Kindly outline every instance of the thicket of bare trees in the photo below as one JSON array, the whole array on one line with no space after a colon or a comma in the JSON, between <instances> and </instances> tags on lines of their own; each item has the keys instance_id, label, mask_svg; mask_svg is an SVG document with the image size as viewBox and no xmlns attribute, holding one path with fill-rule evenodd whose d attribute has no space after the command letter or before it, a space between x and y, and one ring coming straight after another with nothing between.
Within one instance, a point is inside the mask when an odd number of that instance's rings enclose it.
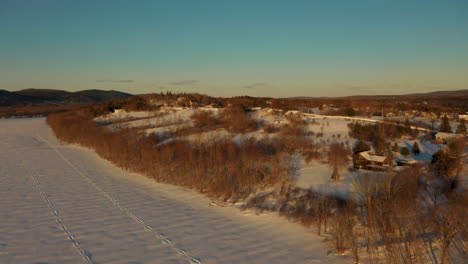
<instances>
[{"instance_id":1,"label":"thicket of bare trees","mask_svg":"<svg viewBox=\"0 0 468 264\"><path fill-rule=\"evenodd\" d=\"M214 113L209 111L198 111L194 113L191 117L194 123L194 127L203 128L207 130L212 129L220 128L224 128L228 131L235 133L244 133L256 130L257 128L257 122L249 116L247 112L242 108L238 106L232 106L224 109L220 112L218 117L215 117Z\"/></svg>"},{"instance_id":2,"label":"thicket of bare trees","mask_svg":"<svg viewBox=\"0 0 468 264\"><path fill-rule=\"evenodd\" d=\"M50 115L47 121L60 141L77 144L93 149L102 157L125 169L141 173L162 182L185 186L207 194L211 197L234 201L239 199L243 199L260 188L277 184L287 184L290 176L286 155L282 141L262 140L246 140L238 144L229 139L219 140L205 143L201 142L196 143L178 139L164 143L154 134L148 135L139 132L134 128L127 128L116 131L112 131L92 121L96 109L85 108L74 112ZM237 117L231 112L227 112L221 119L228 119L240 125L234 129L247 129L252 126L248 117ZM212 125L205 121L213 119L202 114L204 118L197 117L201 125Z\"/></svg>"},{"instance_id":3,"label":"thicket of bare trees","mask_svg":"<svg viewBox=\"0 0 468 264\"><path fill-rule=\"evenodd\" d=\"M40 116L46 116L52 113L59 113L68 111L76 109L82 106L72 105L66 105L64 106L35 106L13 107L0 107L0 118L9 118L13 117L18 118L28 118Z\"/></svg>"},{"instance_id":4,"label":"thicket of bare trees","mask_svg":"<svg viewBox=\"0 0 468 264\"><path fill-rule=\"evenodd\" d=\"M250 200L245 207L261 211L266 210L277 211L280 215L309 227L316 227L317 233L327 236L334 253L339 254L347 253L351 255L356 263L363 259L370 263L415 263L462 263L466 258L466 243L468 243L468 225L466 220L468 216L468 192L463 189L451 189L449 182L440 182L429 172L423 168L415 167L388 176L365 174L355 178L352 185L356 196L345 198L330 194L326 192L300 189L299 188L284 190L277 204L273 205L269 199L278 194L262 194ZM456 248L449 250L455 242Z\"/></svg>"}]
</instances>

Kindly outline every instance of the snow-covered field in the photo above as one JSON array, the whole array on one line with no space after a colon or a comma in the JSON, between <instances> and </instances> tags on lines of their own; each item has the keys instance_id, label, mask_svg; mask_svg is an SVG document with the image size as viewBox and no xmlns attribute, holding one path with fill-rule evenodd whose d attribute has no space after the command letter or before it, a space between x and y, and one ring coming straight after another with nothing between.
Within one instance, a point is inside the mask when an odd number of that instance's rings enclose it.
<instances>
[{"instance_id":1,"label":"snow-covered field","mask_svg":"<svg viewBox=\"0 0 468 264\"><path fill-rule=\"evenodd\" d=\"M210 206L210 200L200 194L177 187L156 183L149 179L119 169L90 151L79 147L59 144L45 123L43 118L0 120L0 263L352 263L351 257L342 256L327 256L327 247L313 231L274 215L261 215L247 214L231 207Z\"/></svg>"}]
</instances>

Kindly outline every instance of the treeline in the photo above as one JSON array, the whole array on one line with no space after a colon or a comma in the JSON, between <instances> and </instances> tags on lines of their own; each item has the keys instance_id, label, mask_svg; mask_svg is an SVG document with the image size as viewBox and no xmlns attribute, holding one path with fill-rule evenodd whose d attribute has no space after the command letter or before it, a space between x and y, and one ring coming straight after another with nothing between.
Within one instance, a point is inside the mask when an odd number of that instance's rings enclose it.
<instances>
[{"instance_id":1,"label":"treeline","mask_svg":"<svg viewBox=\"0 0 468 264\"><path fill-rule=\"evenodd\" d=\"M52 113L57 113L64 112L79 108L80 106L72 105L74 106L36 106L14 107L0 107L0 118L28 118L42 116L46 116Z\"/></svg>"},{"instance_id":2,"label":"treeline","mask_svg":"<svg viewBox=\"0 0 468 264\"><path fill-rule=\"evenodd\" d=\"M320 156L319 149L306 137L304 120L291 118L288 124L272 128L270 124L258 122L250 116L248 109L234 104L221 110L215 116L212 111L197 111L191 116L194 126L182 126L170 132L146 134L141 127L129 128L111 129L104 123L94 122L94 118L117 108L137 110L155 109L149 104L147 98L138 98L134 97L89 106L74 111L49 115L47 121L57 138L62 142L80 145L92 149L102 157L127 170L140 173L161 182L183 186L206 194L211 197L231 201L242 200L261 189L271 186L291 186L295 168L290 156L294 154L301 154L309 161ZM279 134L275 137L247 137L241 141L233 140L233 136L259 130L257 129L274 130ZM230 135L213 136L212 140L188 140L185 136L216 130L220 128L225 129ZM159 95L159 96L173 99L181 95Z\"/></svg>"},{"instance_id":3,"label":"treeline","mask_svg":"<svg viewBox=\"0 0 468 264\"><path fill-rule=\"evenodd\" d=\"M352 97L330 98L277 98L261 97L239 96L229 98L215 97L194 93L177 93L167 92L142 95L119 100L114 100L107 103L108 109L121 108L132 111L150 110L154 110L163 105L186 107L203 106L210 105L216 107L223 108L231 106L235 106L247 109L257 107L268 107L285 111L292 110L301 110L307 112L313 108L318 109L329 115L354 116L381 115L383 108L385 113L392 112L397 113L400 111L412 110L435 113L439 115L444 112L448 112L463 113L468 110L467 95L455 96L424 96L420 97L416 96L403 97L399 96L374 96Z\"/></svg>"},{"instance_id":4,"label":"treeline","mask_svg":"<svg viewBox=\"0 0 468 264\"><path fill-rule=\"evenodd\" d=\"M412 129L411 128L412 125L407 119L404 124L390 124L386 123L368 124L363 124L360 122L352 122L348 124L349 132L349 136L356 139L368 141L372 142L376 141L376 138L381 137L389 139L398 139L404 136L411 136L415 139L419 134L418 130Z\"/></svg>"},{"instance_id":5,"label":"treeline","mask_svg":"<svg viewBox=\"0 0 468 264\"><path fill-rule=\"evenodd\" d=\"M198 111L194 113L191 117L194 123L194 127L202 128L207 131L212 130L219 128L224 128L228 131L234 133L244 133L257 130L260 125L253 119L249 116L245 109L239 106L235 105L236 106L227 107L221 111L217 117L212 111Z\"/></svg>"},{"instance_id":6,"label":"treeline","mask_svg":"<svg viewBox=\"0 0 468 264\"><path fill-rule=\"evenodd\" d=\"M222 138L218 140L206 142L193 142L177 138L161 143L161 139L154 134L139 133L138 129L126 128L116 131L112 131L94 122L95 114L105 110L95 106L71 112L49 115L47 122L59 140L66 143L78 144L93 149L102 157L127 170L140 173L161 182L173 184L195 189L214 198L235 201L244 198L262 188L274 185L288 185L290 181L290 169L283 141L278 140L258 139L247 140L237 143L229 138Z\"/></svg>"}]
</instances>

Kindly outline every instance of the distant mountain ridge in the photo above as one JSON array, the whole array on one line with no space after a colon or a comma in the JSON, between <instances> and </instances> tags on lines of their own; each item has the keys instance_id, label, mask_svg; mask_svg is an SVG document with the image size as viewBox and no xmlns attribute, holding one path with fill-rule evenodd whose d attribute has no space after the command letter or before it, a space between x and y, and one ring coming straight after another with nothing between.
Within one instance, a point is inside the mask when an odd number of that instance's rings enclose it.
<instances>
[{"instance_id":1,"label":"distant mountain ridge","mask_svg":"<svg viewBox=\"0 0 468 264\"><path fill-rule=\"evenodd\" d=\"M408 94L405 96L451 96L464 95L468 95L468 89L463 89L465 90L444 91L437 91L425 93L420 93Z\"/></svg>"},{"instance_id":2,"label":"distant mountain ridge","mask_svg":"<svg viewBox=\"0 0 468 264\"><path fill-rule=\"evenodd\" d=\"M468 89L462 89L464 90L442 91L438 91L423 93L402 94L396 95L353 95L349 96L329 97L319 97L305 96L289 97L288 99L314 99L320 98L324 99L341 98L359 98L364 97L369 98L376 97L374 98L395 97L423 97L444 96L468 96Z\"/></svg>"},{"instance_id":3,"label":"distant mountain ridge","mask_svg":"<svg viewBox=\"0 0 468 264\"><path fill-rule=\"evenodd\" d=\"M44 89L26 89L18 91L11 92L4 90L0 90L0 106L33 106L56 105L81 104L88 103L92 103L131 97L135 95L112 90L107 91L103 90L86 90L74 92L70 92L62 90Z\"/></svg>"}]
</instances>

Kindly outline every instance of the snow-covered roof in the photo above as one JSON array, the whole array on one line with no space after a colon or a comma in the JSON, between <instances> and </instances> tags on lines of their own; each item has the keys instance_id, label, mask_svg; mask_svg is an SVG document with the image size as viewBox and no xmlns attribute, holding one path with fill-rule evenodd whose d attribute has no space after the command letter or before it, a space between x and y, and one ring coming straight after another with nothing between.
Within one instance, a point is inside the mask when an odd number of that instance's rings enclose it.
<instances>
[{"instance_id":1,"label":"snow-covered roof","mask_svg":"<svg viewBox=\"0 0 468 264\"><path fill-rule=\"evenodd\" d=\"M359 153L362 157L370 161L381 162L383 162L388 158L385 156L376 155L368 151L364 151Z\"/></svg>"},{"instance_id":2,"label":"snow-covered roof","mask_svg":"<svg viewBox=\"0 0 468 264\"><path fill-rule=\"evenodd\" d=\"M269 109L268 108L267 113L279 112L282 112L284 110L280 109Z\"/></svg>"},{"instance_id":3,"label":"snow-covered roof","mask_svg":"<svg viewBox=\"0 0 468 264\"><path fill-rule=\"evenodd\" d=\"M300 114L303 112L296 110L290 110L286 112L285 115L296 114Z\"/></svg>"},{"instance_id":4,"label":"snow-covered roof","mask_svg":"<svg viewBox=\"0 0 468 264\"><path fill-rule=\"evenodd\" d=\"M440 132L435 135L437 139L438 138L453 138L460 137L463 135L454 133L448 133Z\"/></svg>"}]
</instances>

